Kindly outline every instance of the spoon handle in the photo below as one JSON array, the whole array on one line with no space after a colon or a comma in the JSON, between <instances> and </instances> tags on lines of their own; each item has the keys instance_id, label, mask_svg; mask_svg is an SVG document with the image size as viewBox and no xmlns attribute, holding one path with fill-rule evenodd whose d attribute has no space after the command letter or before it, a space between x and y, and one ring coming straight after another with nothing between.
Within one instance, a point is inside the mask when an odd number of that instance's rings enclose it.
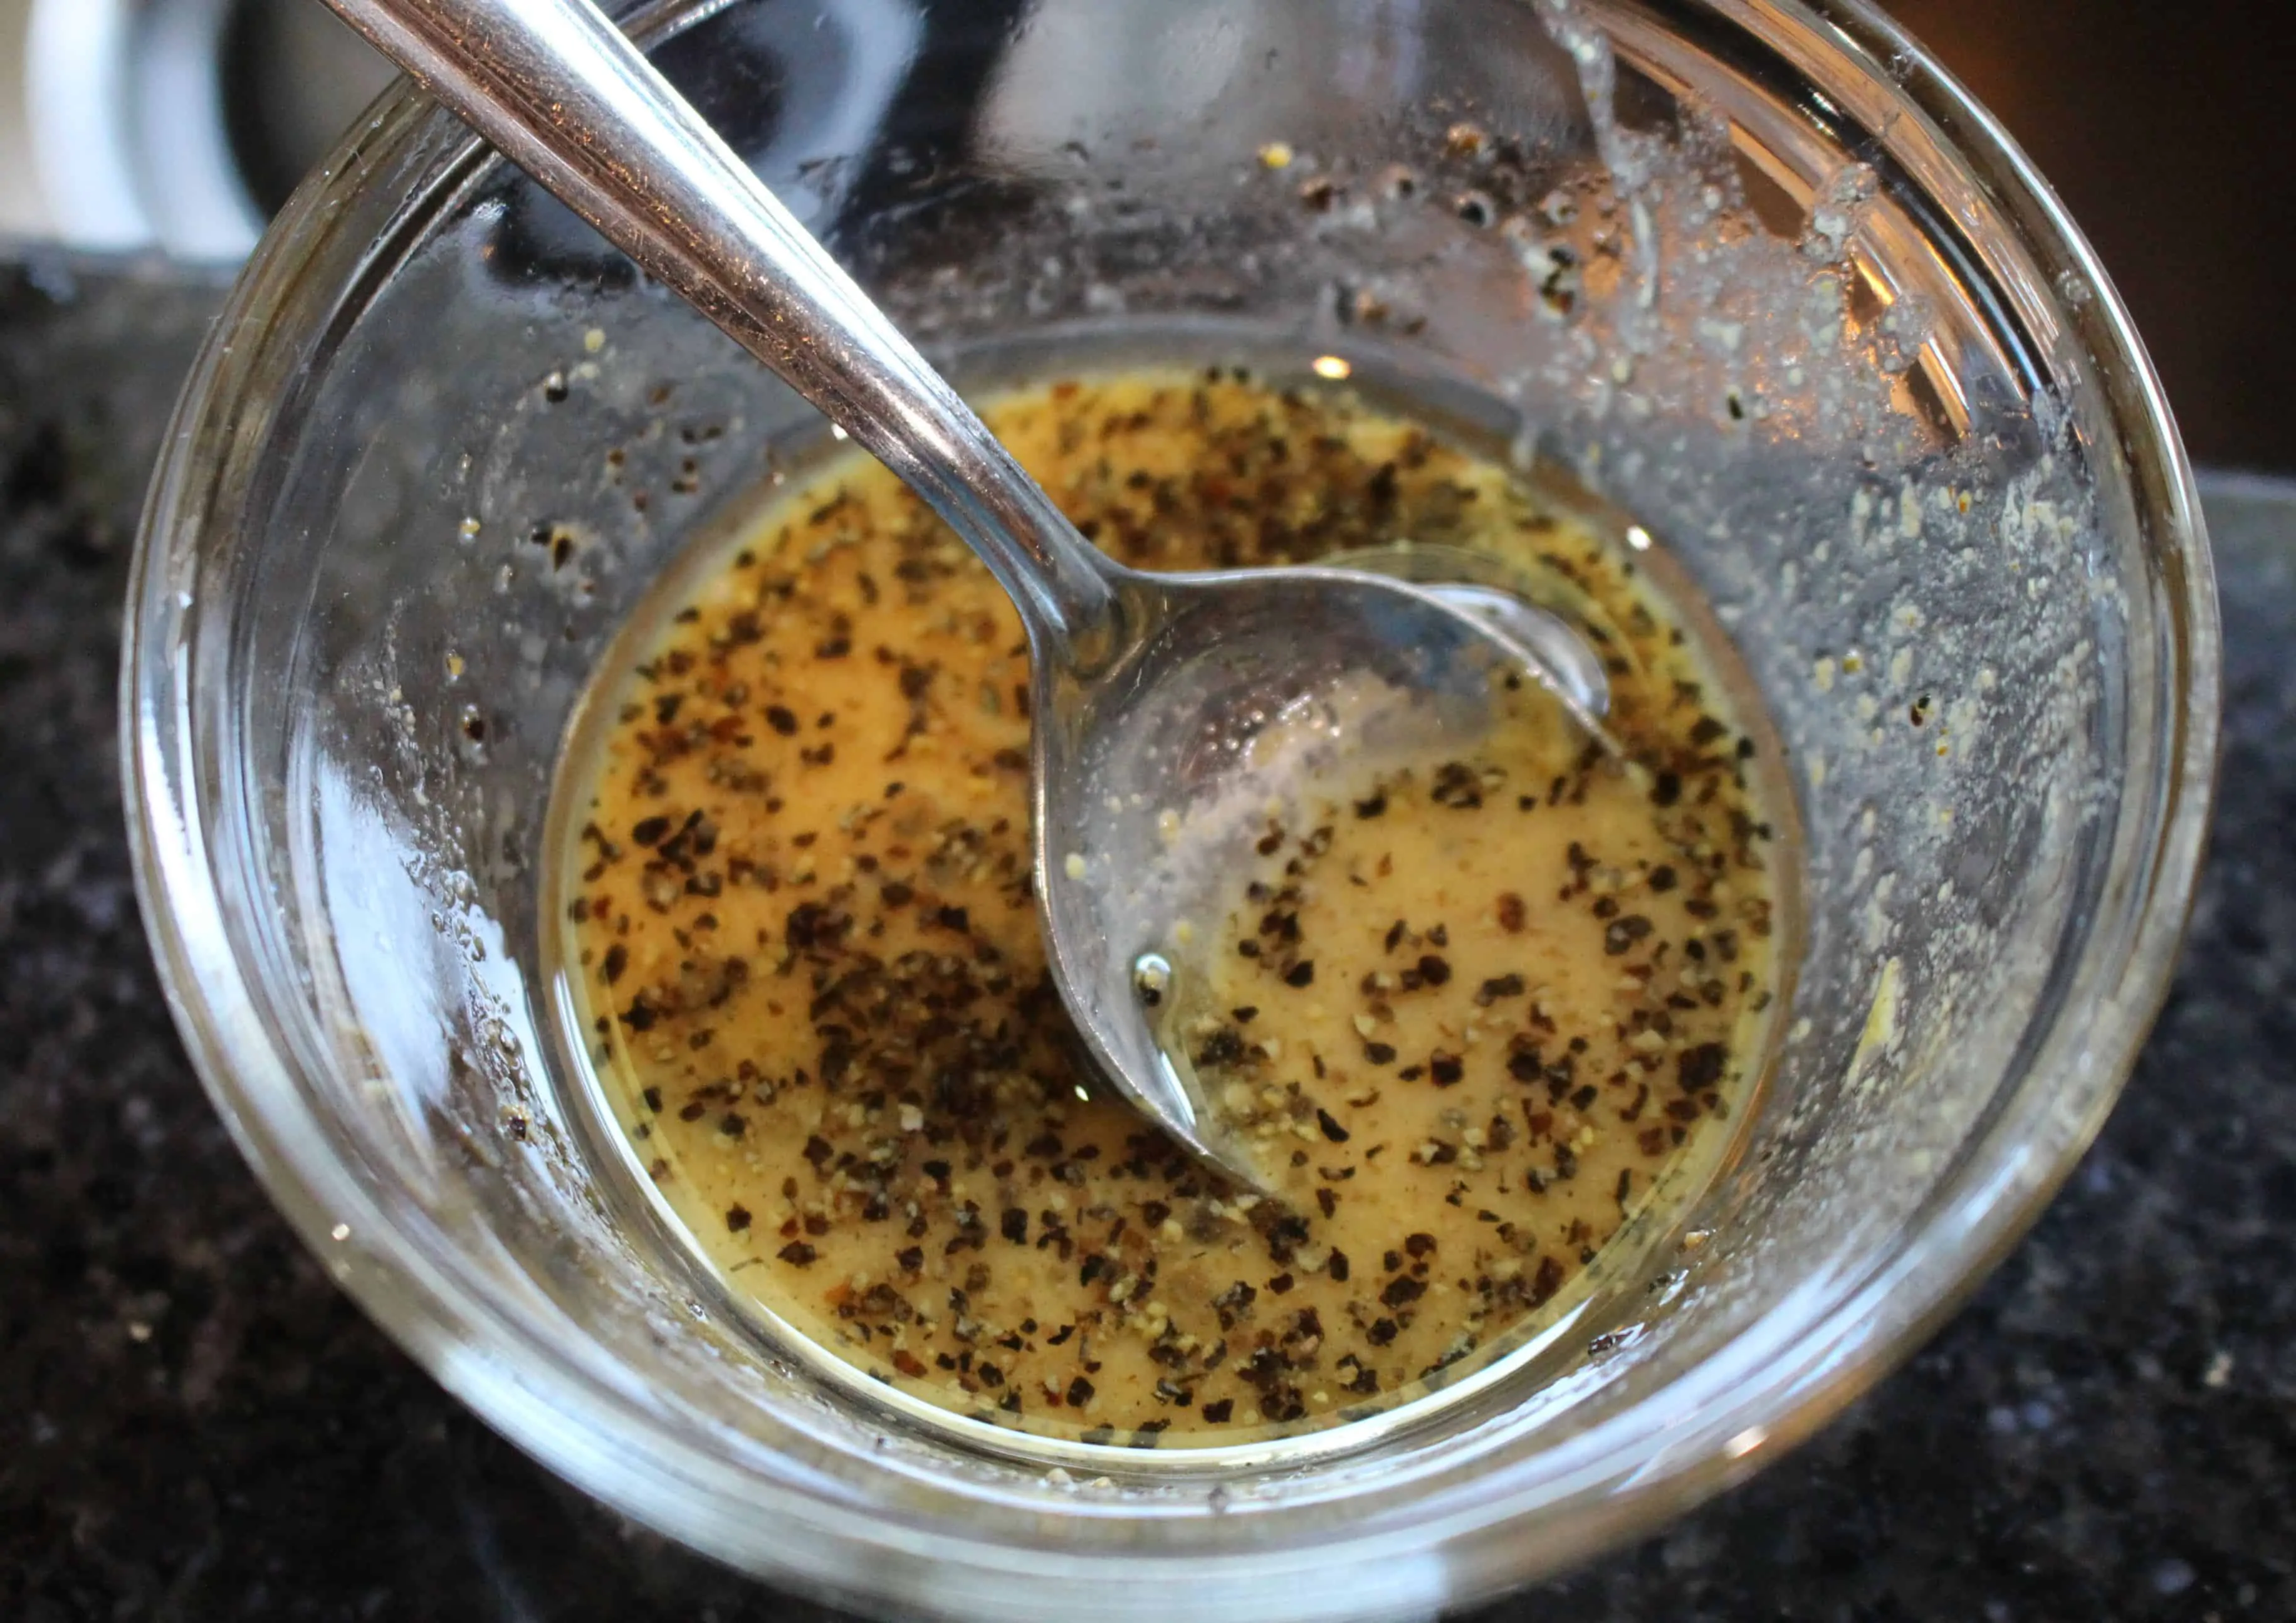
<instances>
[{"instance_id":1,"label":"spoon handle","mask_svg":"<svg viewBox=\"0 0 2296 1623\"><path fill-rule=\"evenodd\" d=\"M977 552L1013 597L1041 654L1073 659L1076 642L1107 621L1115 596L1103 561L875 304L592 0L326 0L342 17L473 128L650 273L709 317L907 483Z\"/></svg>"}]
</instances>

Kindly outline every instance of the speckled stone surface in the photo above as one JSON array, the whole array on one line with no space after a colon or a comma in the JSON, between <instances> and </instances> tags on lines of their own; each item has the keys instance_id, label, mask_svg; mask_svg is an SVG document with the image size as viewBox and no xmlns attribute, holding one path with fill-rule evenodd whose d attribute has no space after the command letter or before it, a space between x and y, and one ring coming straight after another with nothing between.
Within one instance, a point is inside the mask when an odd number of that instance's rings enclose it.
<instances>
[{"instance_id":1,"label":"speckled stone surface","mask_svg":"<svg viewBox=\"0 0 2296 1623\"><path fill-rule=\"evenodd\" d=\"M445 1396L330 1285L270 1209L205 1102L161 1006L130 891L114 757L114 681L127 552L144 473L217 291L150 281L0 269L0 1621L55 1623L100 1619L792 1619L822 1616L632 1528L533 1466ZM1933 1344L1809 1446L1645 1544L1483 1613L1488 1619L1970 1619L2296 1618L2296 488L2214 480L2209 498L2225 589L2230 736L2215 844L2178 988L2105 1136L2037 1231Z\"/></svg>"}]
</instances>

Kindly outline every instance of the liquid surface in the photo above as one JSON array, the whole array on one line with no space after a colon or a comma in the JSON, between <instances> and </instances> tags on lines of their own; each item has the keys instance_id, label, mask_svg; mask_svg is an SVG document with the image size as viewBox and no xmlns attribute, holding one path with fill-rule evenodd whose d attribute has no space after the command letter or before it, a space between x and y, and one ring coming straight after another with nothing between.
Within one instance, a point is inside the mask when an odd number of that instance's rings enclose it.
<instances>
[{"instance_id":1,"label":"liquid surface","mask_svg":"<svg viewBox=\"0 0 2296 1623\"><path fill-rule=\"evenodd\" d=\"M1517 1342L1583 1290L1613 1237L1648 1231L1711 1172L1765 1050L1774 911L1769 835L1747 766L1754 746L1628 558L1488 466L1340 397L1272 391L1235 375L1143 374L1008 396L986 411L990 425L1095 542L1146 569L1254 566L1412 539L1511 556L1580 597L1611 668L1613 760L1542 701L1469 759L1434 759L1335 790L1308 826L1267 829L1264 871L1218 930L1216 986L1187 1012L1183 1037L1276 1175L1280 1201L1223 1186L1095 1086L1047 977L1029 887L1028 662L1016 617L982 567L882 468L853 456L763 514L719 570L636 630L635 668L604 672L591 744L569 759L563 957L590 1052L650 1177L738 1291L859 1370L935 1403L1006 1424L1123 1445L1228 1442L1369 1413Z\"/></svg>"}]
</instances>

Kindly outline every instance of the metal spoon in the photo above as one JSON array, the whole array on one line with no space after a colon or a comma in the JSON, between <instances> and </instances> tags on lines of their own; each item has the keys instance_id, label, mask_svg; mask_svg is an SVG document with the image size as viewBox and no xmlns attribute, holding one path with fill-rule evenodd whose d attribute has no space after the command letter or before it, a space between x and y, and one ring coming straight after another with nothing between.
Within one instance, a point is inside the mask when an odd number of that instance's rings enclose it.
<instances>
[{"instance_id":1,"label":"metal spoon","mask_svg":"<svg viewBox=\"0 0 2296 1623\"><path fill-rule=\"evenodd\" d=\"M1529 668L1592 728L1589 707L1546 673L1537 651L1422 586L1345 570L1306 569L1183 576L1144 574L1112 563L1085 540L890 322L590 0L327 0L334 10L522 168L784 379L918 493L982 559L1017 605L1032 649L1036 892L1054 977L1091 1055L1122 1095L1196 1156L1262 1189L1268 1179L1204 1094L1175 1021L1201 994L1184 940L1248 864L1268 805L1285 805L1332 758L1425 747L1488 726L1496 683Z\"/></svg>"}]
</instances>

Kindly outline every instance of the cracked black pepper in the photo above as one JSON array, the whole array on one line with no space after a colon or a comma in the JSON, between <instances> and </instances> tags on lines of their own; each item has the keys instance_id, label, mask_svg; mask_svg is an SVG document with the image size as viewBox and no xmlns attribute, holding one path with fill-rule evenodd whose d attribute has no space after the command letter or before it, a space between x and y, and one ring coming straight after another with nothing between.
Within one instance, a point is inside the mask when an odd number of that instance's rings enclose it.
<instances>
[{"instance_id":1,"label":"cracked black pepper","mask_svg":"<svg viewBox=\"0 0 2296 1623\"><path fill-rule=\"evenodd\" d=\"M1604 613L1620 764L1558 723L1337 793L1309 826L1267 829L1263 872L1222 932L1219 1009L1195 1017L1187 1038L1281 1183L1280 1201L1224 1186L1090 1085L1046 975L1029 890L1027 656L1016 619L985 570L873 463L849 457L765 512L719 570L675 606L636 669L611 671L599 747L570 765L565 943L592 1047L649 1173L737 1288L859 1369L939 1404L996 1421L1128 1446L1229 1440L1260 1429L1338 1421L1394 1400L1558 1308L1620 1226L1712 1162L1756 1070L1771 995L1774 849L1748 766L1754 746L1626 558L1488 465L1339 396L1277 390L1227 371L1066 383L1004 398L988 421L1091 538L1143 568L1230 567L1296 561L1407 538L1506 553L1568 581Z\"/></svg>"}]
</instances>

